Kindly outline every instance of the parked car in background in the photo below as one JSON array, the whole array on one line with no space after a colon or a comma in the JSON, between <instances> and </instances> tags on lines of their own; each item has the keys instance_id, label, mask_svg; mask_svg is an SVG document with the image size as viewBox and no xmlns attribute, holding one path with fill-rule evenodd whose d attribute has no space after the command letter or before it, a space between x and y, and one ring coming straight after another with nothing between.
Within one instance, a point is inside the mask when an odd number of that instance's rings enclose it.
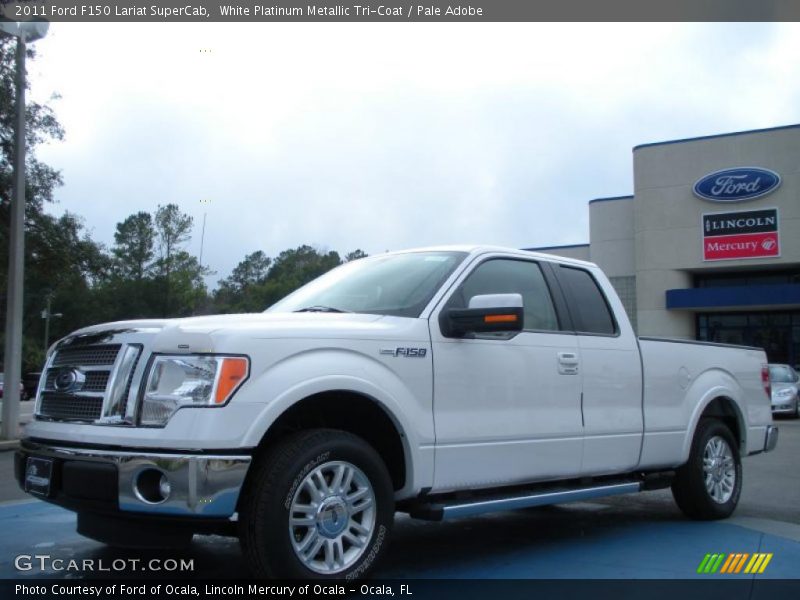
<instances>
[{"instance_id":1,"label":"parked car in background","mask_svg":"<svg viewBox=\"0 0 800 600\"><path fill-rule=\"evenodd\" d=\"M0 400L4 395L4 373L0 371ZM24 387L20 382L20 400L26 400L27 398Z\"/></svg>"},{"instance_id":2,"label":"parked car in background","mask_svg":"<svg viewBox=\"0 0 800 600\"><path fill-rule=\"evenodd\" d=\"M41 375L41 372L29 372L24 375L22 379L22 384L24 388L26 399L35 399Z\"/></svg>"},{"instance_id":3,"label":"parked car in background","mask_svg":"<svg viewBox=\"0 0 800 600\"><path fill-rule=\"evenodd\" d=\"M784 364L770 364L769 367L771 387L771 399L772 411L774 415L789 415L795 418L800 417L800 402L798 399L798 395L800 388L800 376L791 366Z\"/></svg>"}]
</instances>

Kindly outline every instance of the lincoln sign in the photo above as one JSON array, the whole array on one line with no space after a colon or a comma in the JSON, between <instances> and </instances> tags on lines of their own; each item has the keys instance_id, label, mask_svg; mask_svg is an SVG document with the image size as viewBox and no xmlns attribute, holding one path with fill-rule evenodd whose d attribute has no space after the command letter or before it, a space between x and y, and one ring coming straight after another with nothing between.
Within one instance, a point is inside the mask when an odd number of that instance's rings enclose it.
<instances>
[{"instance_id":1,"label":"lincoln sign","mask_svg":"<svg viewBox=\"0 0 800 600\"><path fill-rule=\"evenodd\" d=\"M776 257L780 255L778 227L778 211L774 209L706 214L702 215L703 237L703 257L705 261Z\"/></svg>"}]
</instances>

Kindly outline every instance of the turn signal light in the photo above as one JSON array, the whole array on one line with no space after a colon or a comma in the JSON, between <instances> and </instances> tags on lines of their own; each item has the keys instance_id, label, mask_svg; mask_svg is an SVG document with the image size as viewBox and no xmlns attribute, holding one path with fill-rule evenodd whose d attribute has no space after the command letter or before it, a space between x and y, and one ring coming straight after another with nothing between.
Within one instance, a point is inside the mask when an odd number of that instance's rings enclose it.
<instances>
[{"instance_id":1,"label":"turn signal light","mask_svg":"<svg viewBox=\"0 0 800 600\"><path fill-rule=\"evenodd\" d=\"M248 360L243 357L227 357L222 360L217 388L214 400L215 404L223 404L240 383L248 376Z\"/></svg>"},{"instance_id":2,"label":"turn signal light","mask_svg":"<svg viewBox=\"0 0 800 600\"><path fill-rule=\"evenodd\" d=\"M518 319L517 315L513 314L502 314L500 315L487 315L483 318L485 323L501 323L516 322Z\"/></svg>"}]
</instances>

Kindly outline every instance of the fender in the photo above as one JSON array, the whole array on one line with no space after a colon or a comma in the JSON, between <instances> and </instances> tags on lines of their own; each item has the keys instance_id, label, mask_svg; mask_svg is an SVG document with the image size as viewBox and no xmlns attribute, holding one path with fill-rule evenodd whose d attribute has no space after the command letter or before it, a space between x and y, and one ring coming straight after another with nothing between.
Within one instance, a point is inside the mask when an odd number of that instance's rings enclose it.
<instances>
[{"instance_id":1,"label":"fender","mask_svg":"<svg viewBox=\"0 0 800 600\"><path fill-rule=\"evenodd\" d=\"M691 448L691 444L702 414L713 400L723 397L731 401L735 412L740 434L740 453L745 456L747 445L747 427L743 416L742 403L744 392L732 374L722 369L712 369L704 372L695 378L687 391L684 401L685 405L693 407L686 430L686 434L681 451L681 463L688 461Z\"/></svg>"},{"instance_id":2,"label":"fender","mask_svg":"<svg viewBox=\"0 0 800 600\"><path fill-rule=\"evenodd\" d=\"M400 377L378 360L358 352L339 348L321 348L300 352L276 363L249 383L248 396L264 404L264 408L249 427L242 441L243 446L256 447L274 422L290 407L310 396L324 392L337 391L352 392L374 400L393 421L401 436L405 456L407 477L405 487L396 494L401 497L430 484L433 478L433 421L431 396L420 398L414 394ZM351 373L359 375L346 375L342 373ZM315 378L311 373L319 373ZM425 445L432 450L424 450Z\"/></svg>"}]
</instances>

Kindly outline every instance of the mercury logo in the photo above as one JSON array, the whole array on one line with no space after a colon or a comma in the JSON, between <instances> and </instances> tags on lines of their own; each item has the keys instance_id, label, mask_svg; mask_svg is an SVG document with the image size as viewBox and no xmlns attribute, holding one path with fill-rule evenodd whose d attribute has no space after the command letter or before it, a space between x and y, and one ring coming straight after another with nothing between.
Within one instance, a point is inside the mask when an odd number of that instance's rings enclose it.
<instances>
[{"instance_id":1,"label":"mercury logo","mask_svg":"<svg viewBox=\"0 0 800 600\"><path fill-rule=\"evenodd\" d=\"M774 238L767 238L762 241L761 246L763 249L768 251L774 249L776 245L776 242Z\"/></svg>"}]
</instances>

